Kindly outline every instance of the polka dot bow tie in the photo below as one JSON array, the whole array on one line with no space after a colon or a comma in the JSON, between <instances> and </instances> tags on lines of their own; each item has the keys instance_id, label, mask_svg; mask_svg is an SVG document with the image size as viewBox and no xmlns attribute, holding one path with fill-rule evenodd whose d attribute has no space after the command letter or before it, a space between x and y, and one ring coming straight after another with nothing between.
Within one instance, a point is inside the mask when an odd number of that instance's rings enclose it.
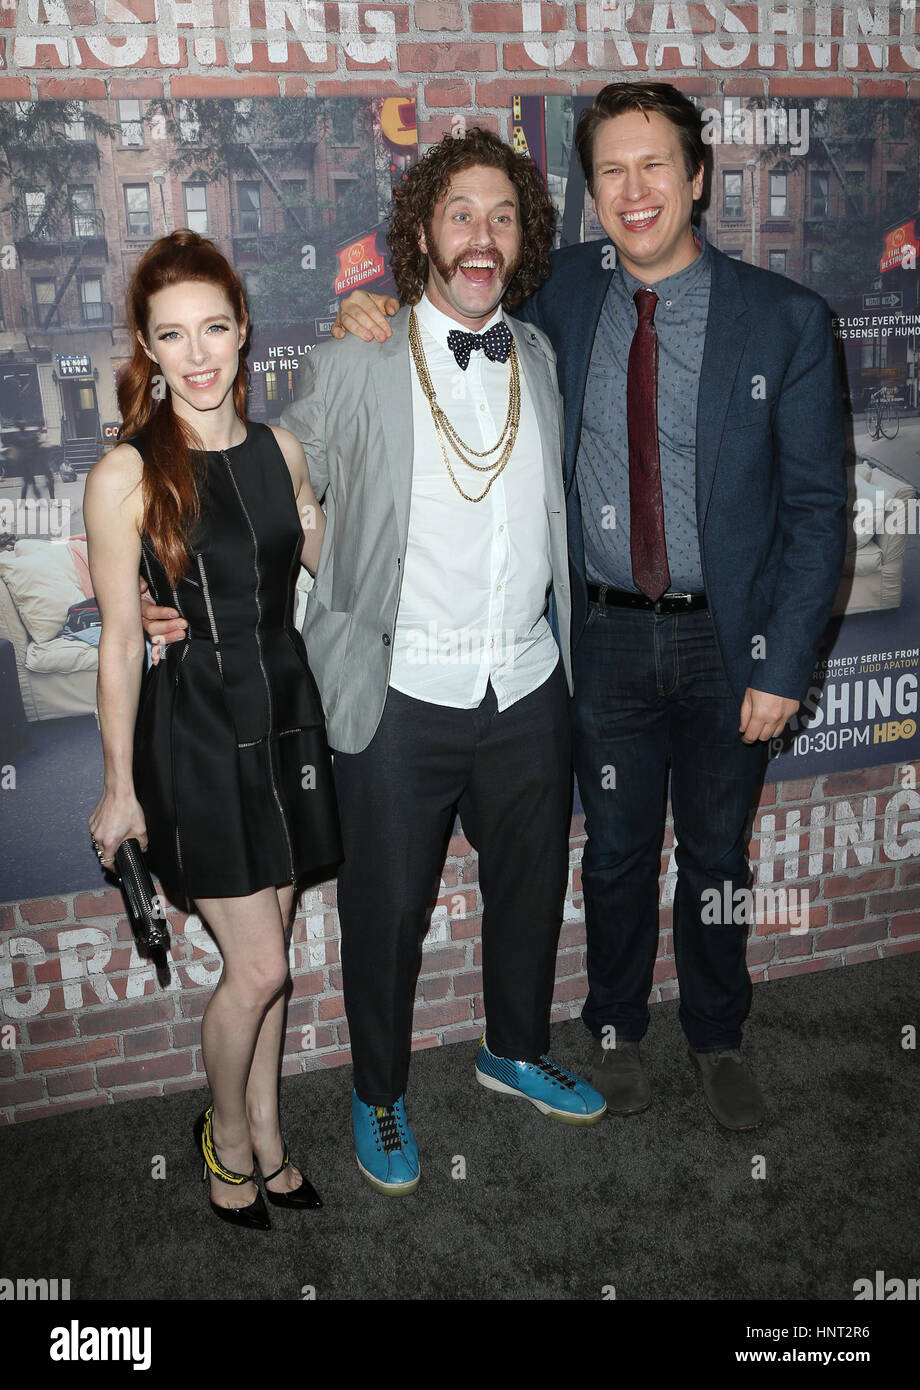
<instances>
[{"instance_id":1,"label":"polka dot bow tie","mask_svg":"<svg viewBox=\"0 0 920 1390\"><path fill-rule=\"evenodd\" d=\"M513 339L510 331L504 322L498 322L491 327L482 335L459 330L452 330L448 333L447 344L461 369L467 370L472 350L481 349L489 360L503 363L507 361L510 354Z\"/></svg>"}]
</instances>

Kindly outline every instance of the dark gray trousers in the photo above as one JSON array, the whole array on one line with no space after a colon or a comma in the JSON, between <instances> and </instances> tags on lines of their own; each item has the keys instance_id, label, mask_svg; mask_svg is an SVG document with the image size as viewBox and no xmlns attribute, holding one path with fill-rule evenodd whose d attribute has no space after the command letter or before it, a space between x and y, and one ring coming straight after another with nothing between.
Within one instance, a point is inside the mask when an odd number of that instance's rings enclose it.
<instances>
[{"instance_id":1,"label":"dark gray trousers","mask_svg":"<svg viewBox=\"0 0 920 1390\"><path fill-rule=\"evenodd\" d=\"M380 724L369 746L358 755L335 754L334 767L345 857L337 878L344 989L357 1095L367 1104L392 1104L406 1089L415 985L426 918L437 892L446 843L456 812L479 857L479 881L483 900L482 939L483 992L490 1050L497 1055L533 1062L547 1049L557 944L568 872L568 833L571 811L571 757L566 685L561 661L543 685L499 714L491 685L478 709L464 710L419 701L390 688Z\"/></svg>"}]
</instances>

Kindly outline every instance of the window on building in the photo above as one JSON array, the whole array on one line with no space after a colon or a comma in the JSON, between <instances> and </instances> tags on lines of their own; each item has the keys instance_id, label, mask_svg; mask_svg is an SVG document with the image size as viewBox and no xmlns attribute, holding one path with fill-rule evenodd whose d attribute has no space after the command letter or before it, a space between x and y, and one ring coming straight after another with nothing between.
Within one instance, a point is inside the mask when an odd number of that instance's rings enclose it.
<instances>
[{"instance_id":1,"label":"window on building","mask_svg":"<svg viewBox=\"0 0 920 1390\"><path fill-rule=\"evenodd\" d=\"M84 323L90 325L102 323L104 315L102 297L102 279L97 276L82 276L79 282L79 288L82 318Z\"/></svg>"},{"instance_id":2,"label":"window on building","mask_svg":"<svg viewBox=\"0 0 920 1390\"><path fill-rule=\"evenodd\" d=\"M847 169L845 173L845 185L847 209L848 214L864 214L866 205L866 170Z\"/></svg>"},{"instance_id":3,"label":"window on building","mask_svg":"<svg viewBox=\"0 0 920 1390\"><path fill-rule=\"evenodd\" d=\"M46 206L46 193L41 190L26 190L23 195L26 219L29 235L47 236L47 229L41 226Z\"/></svg>"},{"instance_id":4,"label":"window on building","mask_svg":"<svg viewBox=\"0 0 920 1390\"><path fill-rule=\"evenodd\" d=\"M788 176L785 172L779 173L771 172L769 176L769 213L771 218L786 218L788 214Z\"/></svg>"},{"instance_id":5,"label":"window on building","mask_svg":"<svg viewBox=\"0 0 920 1390\"><path fill-rule=\"evenodd\" d=\"M890 101L885 104L885 112L887 119L887 131L889 139L896 140L903 140L906 135L906 119L908 108L908 102Z\"/></svg>"},{"instance_id":6,"label":"window on building","mask_svg":"<svg viewBox=\"0 0 920 1390\"><path fill-rule=\"evenodd\" d=\"M729 258L739 260L743 260L743 250L740 248L736 248L732 249L726 248L724 253Z\"/></svg>"},{"instance_id":7,"label":"window on building","mask_svg":"<svg viewBox=\"0 0 920 1390\"><path fill-rule=\"evenodd\" d=\"M888 338L879 338L879 339L864 341L861 347L861 368L865 371L872 369L886 366L888 357Z\"/></svg>"},{"instance_id":8,"label":"window on building","mask_svg":"<svg viewBox=\"0 0 920 1390\"><path fill-rule=\"evenodd\" d=\"M183 99L178 102L178 119L180 139L183 143L196 143L200 138L200 121L196 103L192 100Z\"/></svg>"},{"instance_id":9,"label":"window on building","mask_svg":"<svg viewBox=\"0 0 920 1390\"><path fill-rule=\"evenodd\" d=\"M782 250L770 249L768 256L768 270L785 275L787 266L787 250Z\"/></svg>"},{"instance_id":10,"label":"window on building","mask_svg":"<svg viewBox=\"0 0 920 1390\"><path fill-rule=\"evenodd\" d=\"M55 280L47 278L37 278L32 280L32 295L36 327L41 328L58 323L58 312L56 308L49 320L49 310L56 297Z\"/></svg>"},{"instance_id":11,"label":"window on building","mask_svg":"<svg viewBox=\"0 0 920 1390\"><path fill-rule=\"evenodd\" d=\"M829 189L829 176L827 172L814 170L811 174L809 209L809 216L814 217L827 217L828 213Z\"/></svg>"},{"instance_id":12,"label":"window on building","mask_svg":"<svg viewBox=\"0 0 920 1390\"><path fill-rule=\"evenodd\" d=\"M820 278L823 274L825 270L825 256L823 251L819 250L809 252L809 262L811 278Z\"/></svg>"},{"instance_id":13,"label":"window on building","mask_svg":"<svg viewBox=\"0 0 920 1390\"><path fill-rule=\"evenodd\" d=\"M120 142L122 146L142 146L144 143L141 101L134 99L117 100L117 108L120 131Z\"/></svg>"},{"instance_id":14,"label":"window on building","mask_svg":"<svg viewBox=\"0 0 920 1390\"><path fill-rule=\"evenodd\" d=\"M242 234L259 234L262 230L262 204L261 185L256 182L240 182L236 184L237 192L237 203L239 218L239 229Z\"/></svg>"},{"instance_id":15,"label":"window on building","mask_svg":"<svg viewBox=\"0 0 920 1390\"><path fill-rule=\"evenodd\" d=\"M73 100L67 102L65 106L65 115L64 134L67 139L76 142L86 140L85 103L81 100Z\"/></svg>"},{"instance_id":16,"label":"window on building","mask_svg":"<svg viewBox=\"0 0 920 1390\"><path fill-rule=\"evenodd\" d=\"M722 187L723 201L722 216L727 219L740 219L743 215L743 176L742 171L736 171L724 170L722 177Z\"/></svg>"},{"instance_id":17,"label":"window on building","mask_svg":"<svg viewBox=\"0 0 920 1390\"><path fill-rule=\"evenodd\" d=\"M333 175L332 184L334 206L337 212L349 206L352 197L358 186L358 180L355 176Z\"/></svg>"},{"instance_id":18,"label":"window on building","mask_svg":"<svg viewBox=\"0 0 920 1390\"><path fill-rule=\"evenodd\" d=\"M152 236L152 227L149 185L145 184L124 185L127 235L130 239Z\"/></svg>"},{"instance_id":19,"label":"window on building","mask_svg":"<svg viewBox=\"0 0 920 1390\"><path fill-rule=\"evenodd\" d=\"M206 185L199 183L185 183L183 187L183 193L185 217L185 226L196 233L203 234L208 234L208 213Z\"/></svg>"},{"instance_id":20,"label":"window on building","mask_svg":"<svg viewBox=\"0 0 920 1390\"><path fill-rule=\"evenodd\" d=\"M307 182L303 179L284 179L281 184L284 203L284 226L286 231L299 232L306 229L306 208Z\"/></svg>"},{"instance_id":21,"label":"window on building","mask_svg":"<svg viewBox=\"0 0 920 1390\"><path fill-rule=\"evenodd\" d=\"M905 171L898 169L888 169L886 173L886 216L891 217L900 217L902 213L906 215L909 210L906 205L907 179Z\"/></svg>"},{"instance_id":22,"label":"window on building","mask_svg":"<svg viewBox=\"0 0 920 1390\"><path fill-rule=\"evenodd\" d=\"M235 121L235 140L242 142L247 142L255 138L255 124L252 98L242 98L234 101Z\"/></svg>"},{"instance_id":23,"label":"window on building","mask_svg":"<svg viewBox=\"0 0 920 1390\"><path fill-rule=\"evenodd\" d=\"M332 105L332 129L331 133L332 143L339 145L353 145L357 143L355 130L356 110L356 103L348 99L336 101Z\"/></svg>"},{"instance_id":24,"label":"window on building","mask_svg":"<svg viewBox=\"0 0 920 1390\"><path fill-rule=\"evenodd\" d=\"M72 187L70 191L71 213L71 221L73 236L80 238L86 238L94 236L97 230L96 223L95 200L94 190L91 185Z\"/></svg>"}]
</instances>

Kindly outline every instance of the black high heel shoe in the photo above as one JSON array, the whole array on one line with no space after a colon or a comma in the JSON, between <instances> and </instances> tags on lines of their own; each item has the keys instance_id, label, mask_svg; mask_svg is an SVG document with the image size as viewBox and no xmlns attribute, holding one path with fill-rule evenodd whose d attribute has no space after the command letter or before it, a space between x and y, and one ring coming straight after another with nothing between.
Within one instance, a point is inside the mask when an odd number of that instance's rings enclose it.
<instances>
[{"instance_id":1,"label":"black high heel shoe","mask_svg":"<svg viewBox=\"0 0 920 1390\"><path fill-rule=\"evenodd\" d=\"M291 1209L320 1209L323 1205L321 1198L306 1177L302 1174L302 1182L299 1187L288 1192L277 1193L267 1189L267 1183L281 1174L291 1162L286 1144L282 1141L284 1150L282 1163L275 1171L267 1175L263 1174L263 1181L266 1185L266 1195L269 1201L276 1206Z\"/></svg>"},{"instance_id":2,"label":"black high heel shoe","mask_svg":"<svg viewBox=\"0 0 920 1390\"><path fill-rule=\"evenodd\" d=\"M218 1159L214 1147L211 1127L213 1106L209 1107L195 1122L194 1131L197 1146L203 1154L202 1182L206 1180L209 1171L222 1182L236 1186L255 1179L255 1173L244 1175L225 1168ZM223 1207L210 1198L211 1209L220 1219L236 1226L250 1229L269 1230L271 1225L261 1192L257 1190L256 1200L250 1205L238 1208Z\"/></svg>"}]
</instances>

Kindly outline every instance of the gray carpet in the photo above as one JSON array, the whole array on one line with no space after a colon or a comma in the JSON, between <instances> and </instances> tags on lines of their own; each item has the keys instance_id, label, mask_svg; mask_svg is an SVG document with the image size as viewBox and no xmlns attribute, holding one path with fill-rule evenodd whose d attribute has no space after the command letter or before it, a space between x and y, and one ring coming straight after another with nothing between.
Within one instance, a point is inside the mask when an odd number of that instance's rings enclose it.
<instances>
[{"instance_id":1,"label":"gray carpet","mask_svg":"<svg viewBox=\"0 0 920 1390\"><path fill-rule=\"evenodd\" d=\"M233 1231L211 1216L193 1147L191 1125L207 1098L204 1090L68 1114L3 1130L0 1274L8 1278L70 1278L72 1300L300 1300L313 1288L317 1300L600 1300L615 1290L616 1300L845 1300L854 1322L853 1283L880 1270L898 1278L918 1277L918 1052L901 1047L902 1027L918 1023L920 953L756 986L744 1047L768 1099L769 1120L753 1134L728 1134L708 1114L679 1029L675 1002L657 1006L643 1047L654 1103L644 1114L579 1130L547 1121L526 1103L495 1096L476 1083L472 1042L414 1054L407 1105L422 1155L422 1186L409 1198L386 1200L360 1179L350 1142L350 1067L284 1080L282 1094L283 1127L293 1156L319 1188L326 1205L317 1213L271 1210L271 1233ZM552 1056L577 1070L588 1067L588 1035L579 1021L553 1028ZM165 1156L165 1179L150 1177L154 1156ZM766 1161L765 1179L751 1177L756 1154ZM452 1177L456 1158L465 1159L466 1177Z\"/></svg>"}]
</instances>

